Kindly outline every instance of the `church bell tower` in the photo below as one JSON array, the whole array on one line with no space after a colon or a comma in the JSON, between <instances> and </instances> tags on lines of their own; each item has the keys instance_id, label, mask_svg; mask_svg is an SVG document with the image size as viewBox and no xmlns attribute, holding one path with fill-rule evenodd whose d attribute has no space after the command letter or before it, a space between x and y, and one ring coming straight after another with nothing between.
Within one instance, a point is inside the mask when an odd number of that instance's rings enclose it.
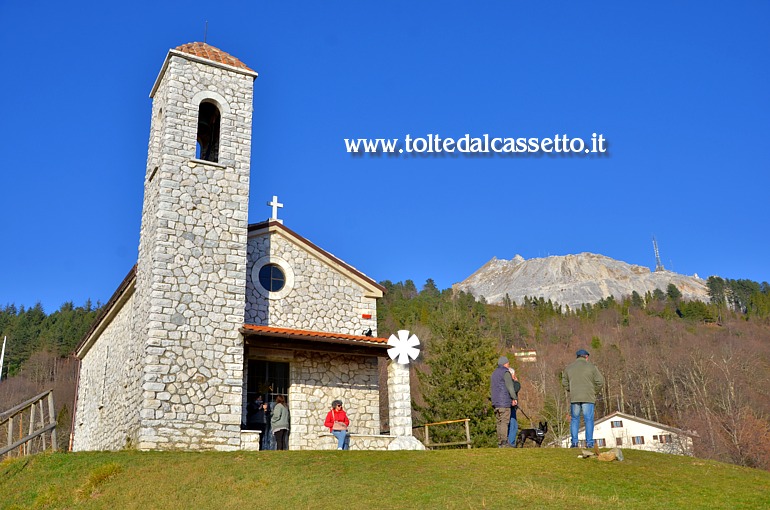
<instances>
[{"instance_id":1,"label":"church bell tower","mask_svg":"<svg viewBox=\"0 0 770 510\"><path fill-rule=\"evenodd\" d=\"M143 342L142 394L136 446L142 449L203 449L234 450L239 448L243 368L243 339L239 331L244 321L253 85L257 74L236 58L206 43L190 43L169 51L150 94L153 101L134 304L134 336Z\"/></svg>"}]
</instances>

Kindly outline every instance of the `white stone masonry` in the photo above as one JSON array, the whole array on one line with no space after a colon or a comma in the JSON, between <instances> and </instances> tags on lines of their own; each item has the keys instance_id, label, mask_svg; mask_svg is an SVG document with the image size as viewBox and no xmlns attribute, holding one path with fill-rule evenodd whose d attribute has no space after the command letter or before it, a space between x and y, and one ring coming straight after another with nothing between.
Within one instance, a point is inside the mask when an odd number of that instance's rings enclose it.
<instances>
[{"instance_id":1,"label":"white stone masonry","mask_svg":"<svg viewBox=\"0 0 770 510\"><path fill-rule=\"evenodd\" d=\"M247 227L253 76L172 53L155 92L136 284L135 335L144 343L141 419L137 446L142 449L201 449L234 450L240 448L241 398L243 383L243 340L238 330L243 324L245 300ZM205 100L214 103L222 116L218 162L195 160L199 105Z\"/></svg>"},{"instance_id":2,"label":"white stone masonry","mask_svg":"<svg viewBox=\"0 0 770 510\"><path fill-rule=\"evenodd\" d=\"M391 360L388 366L388 387L390 434L397 437L388 447L389 450L425 450L424 445L412 436L412 417L409 364L400 364Z\"/></svg>"}]
</instances>

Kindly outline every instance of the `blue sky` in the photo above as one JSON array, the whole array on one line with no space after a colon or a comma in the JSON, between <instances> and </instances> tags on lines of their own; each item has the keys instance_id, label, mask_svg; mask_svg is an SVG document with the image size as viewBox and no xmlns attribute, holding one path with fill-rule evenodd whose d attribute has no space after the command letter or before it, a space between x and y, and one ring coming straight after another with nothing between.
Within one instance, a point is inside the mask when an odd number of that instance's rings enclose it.
<instances>
[{"instance_id":1,"label":"blue sky","mask_svg":"<svg viewBox=\"0 0 770 510\"><path fill-rule=\"evenodd\" d=\"M0 44L5 48L0 93L4 103L0 134L5 153L0 178L3 217L0 254L0 304L32 305L39 301L50 314L66 300L106 302L136 260L151 108L148 95L168 49L202 39L208 21L207 42L241 59L260 74L255 83L250 214L252 224L270 216L266 203L275 193L285 206L280 215L287 226L378 280L434 279L441 289L462 280L491 258L540 257L588 251L654 268L651 237L657 236L664 265L676 272L769 281L770 160L770 4L766 2L644 2L384 2L184 2L184 8L174 2L1 2ZM604 134L610 150L605 158L555 155L354 157L346 153L343 138L402 138L406 135L548 137L559 134L589 138L593 132Z\"/></svg>"}]
</instances>

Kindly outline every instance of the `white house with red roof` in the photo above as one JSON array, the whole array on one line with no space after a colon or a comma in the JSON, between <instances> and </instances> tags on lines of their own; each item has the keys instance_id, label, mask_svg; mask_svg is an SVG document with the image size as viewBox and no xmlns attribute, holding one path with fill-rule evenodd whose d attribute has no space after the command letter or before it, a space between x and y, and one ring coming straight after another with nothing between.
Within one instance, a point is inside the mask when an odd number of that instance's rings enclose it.
<instances>
[{"instance_id":1,"label":"white house with red roof","mask_svg":"<svg viewBox=\"0 0 770 510\"><path fill-rule=\"evenodd\" d=\"M190 43L169 51L150 95L153 101L138 260L75 351L80 367L72 435L72 450L161 449L219 450L259 449L260 431L248 430L247 403L258 397L272 404L280 394L287 400L291 416L290 449L334 449L336 444L322 424L333 400L343 400L351 422L352 449L419 449L423 446L412 437L408 367L389 362L387 369L389 434L383 434L380 413L380 367L386 357L387 340L377 336L376 303L384 289L372 279L283 225L277 217L278 199L273 196L273 219L249 226L248 221L253 83L258 74L238 59L205 43Z\"/></svg>"},{"instance_id":2,"label":"white house with red roof","mask_svg":"<svg viewBox=\"0 0 770 510\"><path fill-rule=\"evenodd\" d=\"M689 432L653 421L616 411L595 421L593 437L596 445L601 448L612 448L616 447L685 455L691 455L694 432ZM580 447L585 447L585 427L581 427L578 434ZM562 446L568 448L570 443L570 437L562 439Z\"/></svg>"}]
</instances>

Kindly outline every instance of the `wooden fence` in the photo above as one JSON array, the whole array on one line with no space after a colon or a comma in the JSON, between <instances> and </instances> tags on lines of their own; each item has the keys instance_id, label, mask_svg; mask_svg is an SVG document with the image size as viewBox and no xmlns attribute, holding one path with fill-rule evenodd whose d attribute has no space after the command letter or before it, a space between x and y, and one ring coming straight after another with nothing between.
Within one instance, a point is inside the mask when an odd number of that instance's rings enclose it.
<instances>
[{"instance_id":1,"label":"wooden fence","mask_svg":"<svg viewBox=\"0 0 770 510\"><path fill-rule=\"evenodd\" d=\"M0 448L0 456L22 456L42 452L49 448L54 451L57 449L56 426L56 421L53 398L53 390L49 390L18 405L11 409L0 414L0 429L6 434L5 441L0 442L7 444Z\"/></svg>"},{"instance_id":2,"label":"wooden fence","mask_svg":"<svg viewBox=\"0 0 770 510\"><path fill-rule=\"evenodd\" d=\"M421 426L413 427L415 430L420 428L424 429L422 441L426 448L430 449L438 447L459 446L466 446L469 450L471 447L471 441L469 423L469 419L452 420L425 424ZM441 443L431 443L430 438L430 427L450 425L451 424L458 424L464 422L465 441L460 441Z\"/></svg>"}]
</instances>

